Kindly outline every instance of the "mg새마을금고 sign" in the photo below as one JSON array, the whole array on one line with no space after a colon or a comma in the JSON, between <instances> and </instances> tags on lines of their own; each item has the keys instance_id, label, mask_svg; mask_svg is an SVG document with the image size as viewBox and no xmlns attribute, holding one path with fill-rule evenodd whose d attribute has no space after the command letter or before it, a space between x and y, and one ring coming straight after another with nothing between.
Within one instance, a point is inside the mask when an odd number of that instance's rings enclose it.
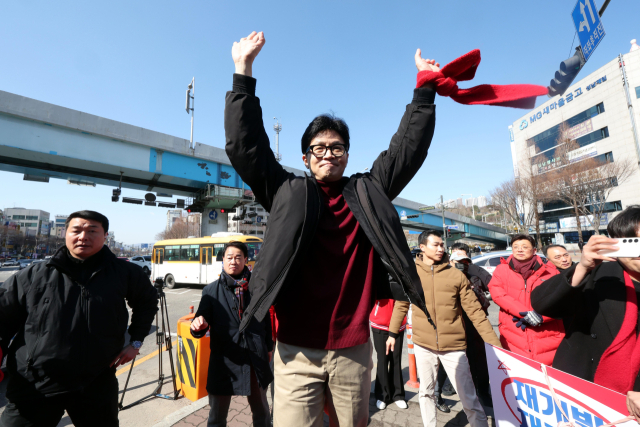
<instances>
[{"instance_id":1,"label":"mg\uc0c8\ub9c8\uc744\uae08\uace0 sign","mask_svg":"<svg viewBox=\"0 0 640 427\"><path fill-rule=\"evenodd\" d=\"M492 395L496 422L498 427L556 427L560 421L572 421L576 427L598 427L624 419L629 415L626 405L626 396L611 390L547 366L545 375L540 363L505 350L485 344L490 377ZM637 421L627 421L616 425L620 427L638 427ZM559 402L554 401L553 394L548 386L546 374Z\"/></svg>"}]
</instances>

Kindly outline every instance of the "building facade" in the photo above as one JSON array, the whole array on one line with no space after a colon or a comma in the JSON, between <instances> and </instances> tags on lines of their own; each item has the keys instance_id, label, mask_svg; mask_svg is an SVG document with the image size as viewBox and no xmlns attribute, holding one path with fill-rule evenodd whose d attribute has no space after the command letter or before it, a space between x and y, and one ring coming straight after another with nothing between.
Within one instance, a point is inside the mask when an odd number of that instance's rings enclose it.
<instances>
[{"instance_id":1,"label":"building facade","mask_svg":"<svg viewBox=\"0 0 640 427\"><path fill-rule=\"evenodd\" d=\"M59 238L64 238L66 233L66 221L68 217L68 215L55 215L55 219L54 226L52 234Z\"/></svg>"},{"instance_id":2,"label":"building facade","mask_svg":"<svg viewBox=\"0 0 640 427\"><path fill-rule=\"evenodd\" d=\"M167 211L167 215L166 230L169 230L173 225L173 224L177 219L182 217L182 214L183 210L179 209L175 209L177 210L169 210Z\"/></svg>"},{"instance_id":3,"label":"building facade","mask_svg":"<svg viewBox=\"0 0 640 427\"><path fill-rule=\"evenodd\" d=\"M20 226L20 233L31 236L48 235L50 234L50 214L45 211L35 209L15 208L5 208L5 219L14 222Z\"/></svg>"},{"instance_id":4,"label":"building facade","mask_svg":"<svg viewBox=\"0 0 640 427\"><path fill-rule=\"evenodd\" d=\"M616 214L627 206L640 203L640 148L637 131L640 121L640 48L632 51L612 60L597 70L576 82L561 96L555 96L517 120L509 127L514 174L516 178L547 173L556 168L554 153L557 147L561 126L565 126L571 138L578 144L579 148L568 154L571 162L592 158L604 162L629 159L634 169L630 177L613 189L605 206L605 214L599 229L606 229L607 224ZM576 244L578 240L577 220L570 206L560 201L553 201L538 207L542 212L541 235L543 243ZM593 232L586 217L580 217L585 243ZM623 68L627 77L627 84L623 85ZM629 94L631 106L626 102Z\"/></svg>"}]
</instances>

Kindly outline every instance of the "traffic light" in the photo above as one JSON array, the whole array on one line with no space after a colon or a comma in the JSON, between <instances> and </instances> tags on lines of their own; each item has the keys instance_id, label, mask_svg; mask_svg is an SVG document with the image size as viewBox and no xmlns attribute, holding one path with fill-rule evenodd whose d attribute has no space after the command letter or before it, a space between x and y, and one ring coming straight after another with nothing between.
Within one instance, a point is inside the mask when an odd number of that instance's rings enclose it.
<instances>
[{"instance_id":1,"label":"traffic light","mask_svg":"<svg viewBox=\"0 0 640 427\"><path fill-rule=\"evenodd\" d=\"M446 229L445 232L445 239L449 239L451 236L451 231L448 229Z\"/></svg>"},{"instance_id":2,"label":"traffic light","mask_svg":"<svg viewBox=\"0 0 640 427\"><path fill-rule=\"evenodd\" d=\"M189 206L186 209L188 213L202 213L204 209L201 205L193 204Z\"/></svg>"},{"instance_id":3,"label":"traffic light","mask_svg":"<svg viewBox=\"0 0 640 427\"><path fill-rule=\"evenodd\" d=\"M413 218L417 218L421 215L417 214L412 214L414 215L407 215L406 218L408 219Z\"/></svg>"},{"instance_id":4,"label":"traffic light","mask_svg":"<svg viewBox=\"0 0 640 427\"><path fill-rule=\"evenodd\" d=\"M118 187L117 189L113 189L112 194L112 202L118 202L119 200L119 196L121 195L121 191Z\"/></svg>"},{"instance_id":5,"label":"traffic light","mask_svg":"<svg viewBox=\"0 0 640 427\"><path fill-rule=\"evenodd\" d=\"M567 89L576 77L581 69L586 64L580 47L577 47L574 55L570 58L565 60L560 63L560 69L555 73L555 77L550 81L550 85L547 87L549 97L551 97L564 94Z\"/></svg>"},{"instance_id":6,"label":"traffic light","mask_svg":"<svg viewBox=\"0 0 640 427\"><path fill-rule=\"evenodd\" d=\"M226 209L222 208L220 209L220 213L222 213L222 214L226 213Z\"/></svg>"}]
</instances>

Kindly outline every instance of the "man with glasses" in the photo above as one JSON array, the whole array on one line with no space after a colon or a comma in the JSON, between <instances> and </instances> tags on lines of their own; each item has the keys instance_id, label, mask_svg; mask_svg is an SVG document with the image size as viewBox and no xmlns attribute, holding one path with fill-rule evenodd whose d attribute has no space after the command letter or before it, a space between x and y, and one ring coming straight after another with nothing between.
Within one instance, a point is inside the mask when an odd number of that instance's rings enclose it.
<instances>
[{"instance_id":1,"label":"man with glasses","mask_svg":"<svg viewBox=\"0 0 640 427\"><path fill-rule=\"evenodd\" d=\"M573 263L571 256L565 247L561 245L552 244L547 246L543 248L543 253L552 264L556 266L559 271L563 271L571 267Z\"/></svg>"},{"instance_id":2,"label":"man with glasses","mask_svg":"<svg viewBox=\"0 0 640 427\"><path fill-rule=\"evenodd\" d=\"M349 158L350 140L348 127L344 121L331 115L321 115L312 120L301 138L302 161L310 174L301 177L289 172L275 159L263 123L259 99L255 95L256 81L252 76L252 64L265 42L263 33L253 33L233 44L232 55L236 67L232 90L226 94L225 119L226 151L234 168L251 188L257 200L271 214L261 252L254 269L250 287L252 298L240 326L241 333L253 316L262 321L274 304L278 322L275 370L274 426L321 426L325 403L336 416L341 426L367 426L372 364L369 323L369 315L376 299L410 300L429 319L420 280L397 213L392 203L421 167L427 155L435 127L434 87L429 84L416 89L388 149L380 154L368 173L344 177ZM418 70L440 70L436 61L422 59L418 49L414 58ZM390 285L389 274L397 285Z\"/></svg>"}]
</instances>

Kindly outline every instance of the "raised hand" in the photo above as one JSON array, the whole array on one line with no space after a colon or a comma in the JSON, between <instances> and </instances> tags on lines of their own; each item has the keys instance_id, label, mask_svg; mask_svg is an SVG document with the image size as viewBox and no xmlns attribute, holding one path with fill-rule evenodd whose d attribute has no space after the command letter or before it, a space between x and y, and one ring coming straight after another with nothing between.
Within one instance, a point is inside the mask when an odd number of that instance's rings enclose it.
<instances>
[{"instance_id":1,"label":"raised hand","mask_svg":"<svg viewBox=\"0 0 640 427\"><path fill-rule=\"evenodd\" d=\"M589 271L597 266L603 261L616 261L616 259L606 256L606 254L599 253L599 251L606 250L616 250L619 248L615 246L618 243L617 239L612 239L602 235L592 235L588 242L583 248L580 264Z\"/></svg>"},{"instance_id":2,"label":"raised hand","mask_svg":"<svg viewBox=\"0 0 640 427\"><path fill-rule=\"evenodd\" d=\"M235 66L237 74L243 74L248 76L252 76L252 66L253 62L265 43L265 40L263 32L258 33L254 31L246 37L239 40L239 42L234 42L232 49L232 56Z\"/></svg>"},{"instance_id":3,"label":"raised hand","mask_svg":"<svg viewBox=\"0 0 640 427\"><path fill-rule=\"evenodd\" d=\"M440 64L434 60L430 59L423 59L421 56L421 49L417 49L415 56L415 61L418 71L431 71L440 72Z\"/></svg>"},{"instance_id":4,"label":"raised hand","mask_svg":"<svg viewBox=\"0 0 640 427\"><path fill-rule=\"evenodd\" d=\"M571 285L575 287L579 286L586 275L598 265L605 261L610 261L614 262L617 260L599 252L600 251L605 250L614 251L620 249L616 245L618 241L602 235L593 235L584 247L580 261L575 268L573 276L571 280Z\"/></svg>"}]
</instances>

